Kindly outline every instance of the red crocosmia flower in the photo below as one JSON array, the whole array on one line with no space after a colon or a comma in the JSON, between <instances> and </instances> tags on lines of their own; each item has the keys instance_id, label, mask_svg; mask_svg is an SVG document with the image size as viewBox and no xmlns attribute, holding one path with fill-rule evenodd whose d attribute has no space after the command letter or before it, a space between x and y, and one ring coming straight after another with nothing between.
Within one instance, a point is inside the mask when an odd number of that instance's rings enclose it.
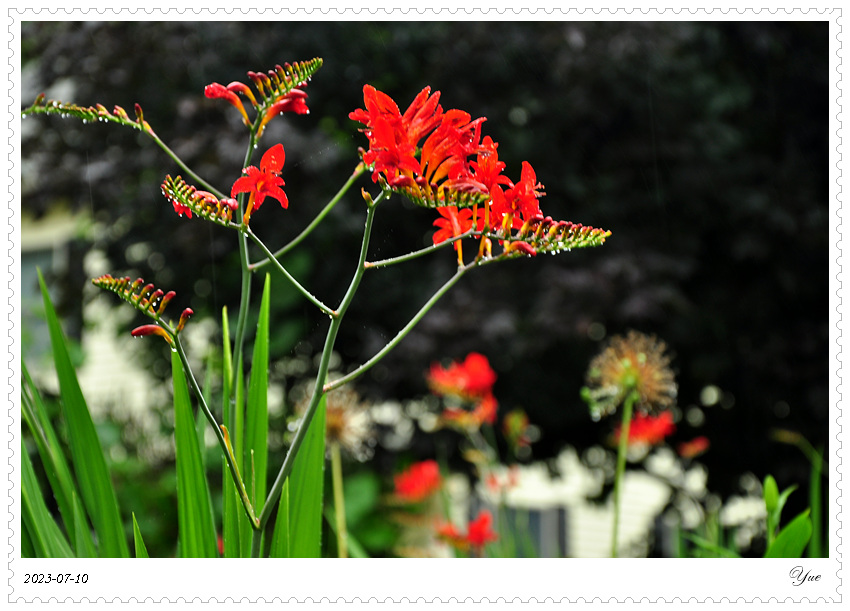
<instances>
[{"instance_id":1,"label":"red crocosmia flower","mask_svg":"<svg viewBox=\"0 0 850 611\"><path fill-rule=\"evenodd\" d=\"M245 125L250 126L251 122L240 99L237 94L232 91L228 88L218 83L213 83L206 86L204 92L206 97L213 99L219 98L224 99L236 108L242 114Z\"/></svg>"},{"instance_id":2,"label":"red crocosmia flower","mask_svg":"<svg viewBox=\"0 0 850 611\"><path fill-rule=\"evenodd\" d=\"M268 150L262 157L259 169L254 166L250 166L244 169L246 175L241 177L234 182L231 192L231 198L240 193L249 193L249 200L243 220L246 225L253 211L261 206L267 196L277 199L283 208L288 208L288 198L281 188L285 183L283 179L278 176L282 170L285 159L285 152L282 144L278 144Z\"/></svg>"},{"instance_id":3,"label":"red crocosmia flower","mask_svg":"<svg viewBox=\"0 0 850 611\"><path fill-rule=\"evenodd\" d=\"M498 402L492 394L487 394L481 399L473 410L473 414L479 422L491 425L496 421Z\"/></svg>"},{"instance_id":4,"label":"red crocosmia flower","mask_svg":"<svg viewBox=\"0 0 850 611\"><path fill-rule=\"evenodd\" d=\"M364 154L363 161L374 168L372 178L376 183L381 172L392 187L415 186L414 175L420 173L420 165L414 154L419 141L440 123L443 109L438 105L439 91L430 96L430 87L424 88L416 97L402 116L397 105L387 94L377 90L369 84L364 89L364 102L366 109L357 109L349 114L350 119L363 123L366 127L362 130L369 139L370 149Z\"/></svg>"},{"instance_id":5,"label":"red crocosmia flower","mask_svg":"<svg viewBox=\"0 0 850 611\"><path fill-rule=\"evenodd\" d=\"M475 161L470 161L469 165L476 180L483 184L488 192L495 186L500 184L505 185L511 184L509 178L501 173L505 167L505 163L499 160L497 151L498 143L493 142L490 136L486 136L479 147L477 157Z\"/></svg>"},{"instance_id":6,"label":"red crocosmia flower","mask_svg":"<svg viewBox=\"0 0 850 611\"><path fill-rule=\"evenodd\" d=\"M508 229L512 228L519 229L527 222L542 217L538 200L544 193L540 190L544 187L536 181L536 175L531 165L524 161L522 165L522 173L520 182L503 191L500 187L496 186L492 191L492 211L497 220L501 221L503 228Z\"/></svg>"},{"instance_id":7,"label":"red crocosmia flower","mask_svg":"<svg viewBox=\"0 0 850 611\"><path fill-rule=\"evenodd\" d=\"M476 518L469 522L466 535L461 535L457 528L451 523L437 524L437 536L441 538L459 550L465 551L471 548L476 554L480 554L486 544L498 540L498 536L492 529L493 516L489 510L481 510Z\"/></svg>"},{"instance_id":8,"label":"red crocosmia flower","mask_svg":"<svg viewBox=\"0 0 850 611\"><path fill-rule=\"evenodd\" d=\"M442 482L438 464L433 459L415 463L399 474L395 475L395 493L399 499L409 502L420 502L439 490Z\"/></svg>"},{"instance_id":9,"label":"red crocosmia flower","mask_svg":"<svg viewBox=\"0 0 850 611\"><path fill-rule=\"evenodd\" d=\"M628 445L647 445L652 446L657 445L663 442L665 438L675 432L675 426L673 422L673 414L669 411L664 411L656 416L637 413L630 424L628 435ZM615 429L614 438L619 441L620 435L620 426Z\"/></svg>"},{"instance_id":10,"label":"red crocosmia flower","mask_svg":"<svg viewBox=\"0 0 850 611\"><path fill-rule=\"evenodd\" d=\"M268 122L274 117L285 112L292 112L298 114L309 114L309 109L306 103L307 94L303 91L298 89L292 89L290 92L283 96L270 106L258 127L257 138L261 136Z\"/></svg>"},{"instance_id":11,"label":"red crocosmia flower","mask_svg":"<svg viewBox=\"0 0 850 611\"><path fill-rule=\"evenodd\" d=\"M474 430L479 428L484 424L492 425L496 420L498 406L498 402L492 394L488 394L481 398L471 410L455 407L449 407L444 410L441 417L444 423L462 430Z\"/></svg>"},{"instance_id":12,"label":"red crocosmia flower","mask_svg":"<svg viewBox=\"0 0 850 611\"><path fill-rule=\"evenodd\" d=\"M486 357L478 353L471 352L462 363L453 362L447 369L436 363L432 364L428 379L429 386L434 393L440 395L456 395L463 398L476 399L492 394L492 388L496 380L496 375L490 366Z\"/></svg>"},{"instance_id":13,"label":"red crocosmia flower","mask_svg":"<svg viewBox=\"0 0 850 611\"><path fill-rule=\"evenodd\" d=\"M481 510L476 519L470 522L468 526L467 540L472 547L479 548L490 542L496 541L498 537L492 528L493 515L487 510Z\"/></svg>"},{"instance_id":14,"label":"red crocosmia flower","mask_svg":"<svg viewBox=\"0 0 850 611\"><path fill-rule=\"evenodd\" d=\"M480 124L487 119L483 118L471 120L471 116L463 110L451 109L444 114L438 128L433 131L423 143L420 159L422 167L422 180L429 185L435 185L452 173L463 174L457 167L466 165L468 156L477 149L480 138Z\"/></svg>"},{"instance_id":15,"label":"red crocosmia flower","mask_svg":"<svg viewBox=\"0 0 850 611\"><path fill-rule=\"evenodd\" d=\"M455 205L454 206L440 207L436 209L441 217L435 220L433 225L439 228L434 234L432 238L433 244L437 245L445 241L463 234L470 230L473 226L474 211L469 208L458 209ZM454 248L458 253L458 261L459 265L463 265L463 258L461 241L457 240L454 244ZM477 219L476 225L476 229L480 231L483 227L483 219Z\"/></svg>"},{"instance_id":16,"label":"red crocosmia flower","mask_svg":"<svg viewBox=\"0 0 850 611\"><path fill-rule=\"evenodd\" d=\"M690 441L681 443L677 446L677 450L680 456L684 458L693 458L702 454L707 451L710 445L710 442L708 438L704 436L699 436Z\"/></svg>"}]
</instances>

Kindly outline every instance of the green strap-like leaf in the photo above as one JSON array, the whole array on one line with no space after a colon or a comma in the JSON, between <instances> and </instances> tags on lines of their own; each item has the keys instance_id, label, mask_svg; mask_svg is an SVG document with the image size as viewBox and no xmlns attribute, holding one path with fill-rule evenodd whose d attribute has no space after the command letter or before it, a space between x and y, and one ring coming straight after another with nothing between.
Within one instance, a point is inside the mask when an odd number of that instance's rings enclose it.
<instances>
[{"instance_id":1,"label":"green strap-like leaf","mask_svg":"<svg viewBox=\"0 0 850 611\"><path fill-rule=\"evenodd\" d=\"M289 478L290 492L290 556L297 558L316 558L321 556L321 542L323 507L324 470L325 456L325 423L326 397L322 396L321 400L297 455Z\"/></svg>"},{"instance_id":2,"label":"green strap-like leaf","mask_svg":"<svg viewBox=\"0 0 850 611\"><path fill-rule=\"evenodd\" d=\"M265 280L264 289L261 302L251 368L246 415L246 439L244 459L244 473L253 474L253 488L249 488L249 494L253 494L252 503L256 506L262 506L266 497L268 446L268 400L269 333L270 277L267 273Z\"/></svg>"},{"instance_id":3,"label":"green strap-like leaf","mask_svg":"<svg viewBox=\"0 0 850 611\"><path fill-rule=\"evenodd\" d=\"M281 494L278 503L278 507L272 539L269 552L269 557L274 558L287 558L291 556L290 535L289 529L290 525L289 481L287 478L282 487Z\"/></svg>"},{"instance_id":4,"label":"green strap-like leaf","mask_svg":"<svg viewBox=\"0 0 850 611\"><path fill-rule=\"evenodd\" d=\"M72 500L74 512L74 539L77 558L97 558L97 553L92 538L85 512L78 497L75 494Z\"/></svg>"},{"instance_id":5,"label":"green strap-like leaf","mask_svg":"<svg viewBox=\"0 0 850 611\"><path fill-rule=\"evenodd\" d=\"M136 558L149 558L145 543L144 543L134 512L132 515L134 539Z\"/></svg>"},{"instance_id":6,"label":"green strap-like leaf","mask_svg":"<svg viewBox=\"0 0 850 611\"><path fill-rule=\"evenodd\" d=\"M39 282L43 298L55 365L59 383L63 412L67 424L72 458L77 481L84 504L92 521L98 540L99 552L102 557L129 557L129 550L125 536L115 493L110 479L103 451L69 356L59 321L51 302L43 277L39 270Z\"/></svg>"},{"instance_id":7,"label":"green strap-like leaf","mask_svg":"<svg viewBox=\"0 0 850 611\"><path fill-rule=\"evenodd\" d=\"M176 460L177 465L178 527L179 549L181 556L187 558L209 558L217 556L217 543L210 495L203 467L187 383L179 356L176 352L172 352L172 369L174 393Z\"/></svg>"},{"instance_id":8,"label":"green strap-like leaf","mask_svg":"<svg viewBox=\"0 0 850 611\"><path fill-rule=\"evenodd\" d=\"M808 543L812 533L812 524L809 514L811 512L807 509L796 517L787 525L781 530L767 550L764 557L767 558L800 558Z\"/></svg>"},{"instance_id":9,"label":"green strap-like leaf","mask_svg":"<svg viewBox=\"0 0 850 611\"><path fill-rule=\"evenodd\" d=\"M22 521L29 534L33 555L37 557L52 558L73 558L74 554L47 508L32 465L30 458L23 440L21 440L21 512Z\"/></svg>"},{"instance_id":10,"label":"green strap-like leaf","mask_svg":"<svg viewBox=\"0 0 850 611\"><path fill-rule=\"evenodd\" d=\"M222 533L224 552L224 556L228 558L236 558L243 557L241 540L243 531L248 535L247 547L250 551L250 535L251 527L243 508L239 497L239 493L226 464L226 460L222 456L222 473L223 481L222 490L223 500L222 504L223 524ZM234 406L231 402L231 381L233 377L233 363L229 332L229 325L226 306L222 312L223 353L222 368L223 421L228 428L236 459L239 464L240 454L236 449L241 447L241 441L236 439L235 411Z\"/></svg>"},{"instance_id":11,"label":"green strap-like leaf","mask_svg":"<svg viewBox=\"0 0 850 611\"><path fill-rule=\"evenodd\" d=\"M72 500L78 493L72 475L40 394L28 372L26 365L22 361L22 415L32 435L55 499L67 533L74 537L74 510ZM73 545L76 550L77 545L74 540Z\"/></svg>"}]
</instances>

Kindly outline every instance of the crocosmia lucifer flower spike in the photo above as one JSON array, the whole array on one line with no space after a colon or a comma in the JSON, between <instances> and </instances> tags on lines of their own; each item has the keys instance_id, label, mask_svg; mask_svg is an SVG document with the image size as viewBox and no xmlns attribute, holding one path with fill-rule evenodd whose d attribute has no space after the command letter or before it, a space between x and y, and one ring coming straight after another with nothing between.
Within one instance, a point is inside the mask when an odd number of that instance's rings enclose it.
<instances>
[{"instance_id":1,"label":"crocosmia lucifer flower spike","mask_svg":"<svg viewBox=\"0 0 850 611\"><path fill-rule=\"evenodd\" d=\"M285 161L285 152L282 144L277 144L266 152L262 157L259 169L254 166L250 166L244 169L245 175L235 181L231 191L231 198L240 193L249 193L249 200L243 220L243 224L248 224L250 217L255 209L259 208L267 196L277 199L283 208L288 208L288 199L281 187L286 183L279 176Z\"/></svg>"},{"instance_id":2,"label":"crocosmia lucifer flower spike","mask_svg":"<svg viewBox=\"0 0 850 611\"><path fill-rule=\"evenodd\" d=\"M162 194L173 206L176 213L181 216L186 215L189 219L195 214L202 218L223 226L229 226L233 215L238 208L238 202L230 198L218 199L214 194L197 189L193 186L188 184L179 176L173 178L167 174L161 186Z\"/></svg>"},{"instance_id":3,"label":"crocosmia lucifer flower spike","mask_svg":"<svg viewBox=\"0 0 850 611\"><path fill-rule=\"evenodd\" d=\"M155 288L153 284L146 284L141 277L132 282L131 277L115 278L108 274L92 279L94 285L114 293L148 317L157 323L139 326L131 331L131 336L138 337L152 335L158 335L164 337L172 346L174 337L182 330L192 311L187 308L180 317L178 325L174 330L162 320L162 315L166 306L176 295L174 291L165 292Z\"/></svg>"}]
</instances>

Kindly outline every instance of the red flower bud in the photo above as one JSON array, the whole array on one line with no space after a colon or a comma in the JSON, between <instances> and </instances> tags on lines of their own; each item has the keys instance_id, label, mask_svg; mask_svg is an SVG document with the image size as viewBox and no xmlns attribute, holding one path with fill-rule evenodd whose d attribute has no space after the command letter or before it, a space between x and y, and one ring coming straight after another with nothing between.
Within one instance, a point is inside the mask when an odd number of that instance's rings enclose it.
<instances>
[{"instance_id":1,"label":"red flower bud","mask_svg":"<svg viewBox=\"0 0 850 611\"><path fill-rule=\"evenodd\" d=\"M250 121L243 105L239 97L227 88L218 83L213 83L206 86L204 92L206 97L212 99L221 98L227 101L236 108L243 115L243 122L248 126L252 125Z\"/></svg>"},{"instance_id":2,"label":"red flower bud","mask_svg":"<svg viewBox=\"0 0 850 611\"><path fill-rule=\"evenodd\" d=\"M505 250L507 252L513 252L518 251L524 254L531 256L536 256L537 252L531 245L526 242L522 241L514 241L516 242L511 242L506 245Z\"/></svg>"},{"instance_id":3,"label":"red flower bud","mask_svg":"<svg viewBox=\"0 0 850 611\"><path fill-rule=\"evenodd\" d=\"M130 334L134 337L138 337L150 335L158 335L164 337L171 345L173 342L171 336L160 326L153 324L146 325L143 325L132 330Z\"/></svg>"},{"instance_id":4,"label":"red flower bud","mask_svg":"<svg viewBox=\"0 0 850 611\"><path fill-rule=\"evenodd\" d=\"M176 328L176 332L181 332L185 325L189 317L193 315L193 310L186 308L181 314L179 321Z\"/></svg>"}]
</instances>

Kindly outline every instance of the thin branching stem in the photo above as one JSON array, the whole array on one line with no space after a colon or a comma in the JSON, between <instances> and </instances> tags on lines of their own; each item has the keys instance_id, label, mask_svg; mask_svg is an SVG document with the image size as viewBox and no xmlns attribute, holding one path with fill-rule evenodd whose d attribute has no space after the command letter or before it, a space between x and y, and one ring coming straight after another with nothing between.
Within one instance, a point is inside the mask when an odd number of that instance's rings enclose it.
<instances>
[{"instance_id":1,"label":"thin branching stem","mask_svg":"<svg viewBox=\"0 0 850 611\"><path fill-rule=\"evenodd\" d=\"M470 230L464 233L428 247L396 257L375 261L367 262L366 267L370 269L385 267L413 260L427 255L442 249L462 239L475 235L474 231Z\"/></svg>"},{"instance_id":2,"label":"thin branching stem","mask_svg":"<svg viewBox=\"0 0 850 611\"><path fill-rule=\"evenodd\" d=\"M295 247L302 241L323 221L326 216L338 203L357 179L362 175L365 170L365 166L360 162L346 182L309 225L297 236L288 243L276 251L273 255L269 253L267 259L253 263L249 267L253 270L258 269L270 263L284 255Z\"/></svg>"},{"instance_id":3,"label":"thin branching stem","mask_svg":"<svg viewBox=\"0 0 850 611\"><path fill-rule=\"evenodd\" d=\"M183 171L196 183L220 199L228 197L198 175L181 160L156 134L151 131L145 131L154 141L174 162L178 164Z\"/></svg>"},{"instance_id":4,"label":"thin branching stem","mask_svg":"<svg viewBox=\"0 0 850 611\"><path fill-rule=\"evenodd\" d=\"M283 274L304 297L306 298L324 313L334 317L338 314L313 295L290 274L280 262L257 236L251 231L250 227L245 226L244 231L247 236L257 245L258 245L268 258L267 260L273 262L275 268ZM252 268L256 269L256 265Z\"/></svg>"},{"instance_id":5,"label":"thin branching stem","mask_svg":"<svg viewBox=\"0 0 850 611\"><path fill-rule=\"evenodd\" d=\"M172 335L173 345L182 363L185 377L191 386L203 412L213 429L223 453L234 483L239 491L243 506L253 528L258 528L258 521L235 462L223 432L215 417L207 405L202 391L193 373L181 341L178 334Z\"/></svg>"},{"instance_id":6,"label":"thin branching stem","mask_svg":"<svg viewBox=\"0 0 850 611\"><path fill-rule=\"evenodd\" d=\"M283 485L292 470L295 458L306 435L307 431L324 393L323 387L326 380L333 348L344 315L351 303L365 271L365 264L376 208L384 196L383 191L374 201L369 203L360 254L356 270L345 295L337 311L337 316L332 318L326 338L311 399L297 430L281 467L269 493L259 517L260 529L264 528L270 517Z\"/></svg>"},{"instance_id":7,"label":"thin branching stem","mask_svg":"<svg viewBox=\"0 0 850 611\"><path fill-rule=\"evenodd\" d=\"M432 296L390 342L370 359L348 374L325 385L323 391L328 392L349 382L363 374L378 362L400 343L441 297L471 269L477 266L479 262L475 261L467 265L458 268L455 274L443 285Z\"/></svg>"}]
</instances>

